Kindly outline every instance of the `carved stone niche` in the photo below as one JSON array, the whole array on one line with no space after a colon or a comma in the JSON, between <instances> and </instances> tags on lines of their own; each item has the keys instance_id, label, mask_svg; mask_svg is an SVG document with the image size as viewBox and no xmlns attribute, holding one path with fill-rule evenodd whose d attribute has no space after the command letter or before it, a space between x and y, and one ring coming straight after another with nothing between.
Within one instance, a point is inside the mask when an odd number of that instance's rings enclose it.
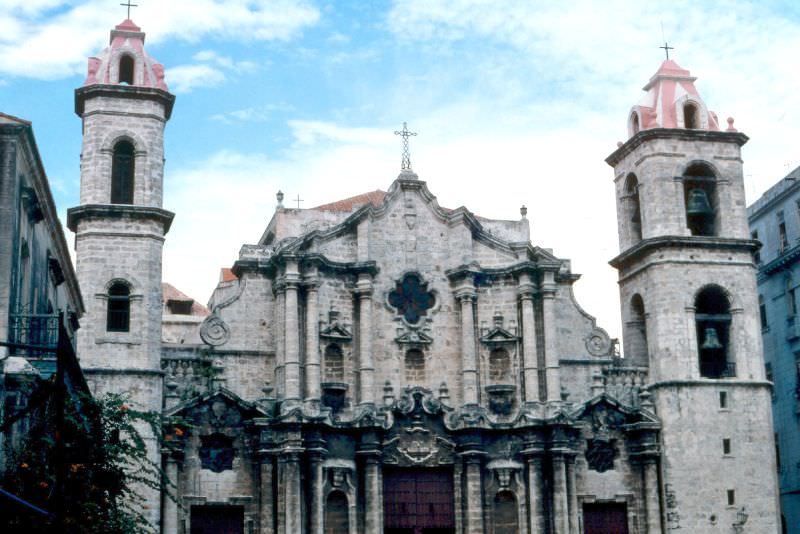
<instances>
[{"instance_id":1,"label":"carved stone niche","mask_svg":"<svg viewBox=\"0 0 800 534\"><path fill-rule=\"evenodd\" d=\"M346 397L349 385L343 382L322 382L321 386L323 393L322 401L323 405L329 408L334 412L338 412L344 408L346 404Z\"/></svg>"},{"instance_id":2,"label":"carved stone niche","mask_svg":"<svg viewBox=\"0 0 800 534\"><path fill-rule=\"evenodd\" d=\"M486 465L486 469L490 475L486 481L486 486L484 494L485 510L489 510L492 523L496 525L502 521L506 527L510 526L508 520L516 525L514 531L521 532L527 532L527 522L525 500L525 487L522 463L509 459L496 459L491 461ZM511 517L502 518L497 515L499 511L496 506L496 499L502 495L513 495L512 502L516 505L511 513Z\"/></svg>"},{"instance_id":3,"label":"carved stone niche","mask_svg":"<svg viewBox=\"0 0 800 534\"><path fill-rule=\"evenodd\" d=\"M356 534L357 530L358 520L356 513L356 509L357 495L355 477L355 463L350 460L331 458L325 460L323 464L323 480L322 485L323 505L326 510L330 504L329 498L334 494L345 495L347 502L347 520L348 528L346 534Z\"/></svg>"}]
</instances>

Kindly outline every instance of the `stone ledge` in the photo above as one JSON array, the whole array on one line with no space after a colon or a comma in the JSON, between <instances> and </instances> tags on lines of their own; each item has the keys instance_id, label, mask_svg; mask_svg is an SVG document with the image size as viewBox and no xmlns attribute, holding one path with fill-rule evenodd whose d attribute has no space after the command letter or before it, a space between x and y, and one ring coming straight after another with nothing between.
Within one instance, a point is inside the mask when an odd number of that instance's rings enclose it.
<instances>
[{"instance_id":1,"label":"stone ledge","mask_svg":"<svg viewBox=\"0 0 800 534\"><path fill-rule=\"evenodd\" d=\"M147 99L160 101L164 106L165 119L169 121L175 100L175 95L161 89L148 87L117 85L97 84L79 88L75 90L75 111L77 115L82 116L84 109L84 104L86 99L94 97L103 96L118 98L138 99L140 100Z\"/></svg>"},{"instance_id":2,"label":"stone ledge","mask_svg":"<svg viewBox=\"0 0 800 534\"><path fill-rule=\"evenodd\" d=\"M162 223L164 228L164 236L168 233L175 213L157 207L119 204L88 204L68 209L67 215L67 226L71 231L76 232L78 223L85 218L119 218L142 219L152 219Z\"/></svg>"}]
</instances>

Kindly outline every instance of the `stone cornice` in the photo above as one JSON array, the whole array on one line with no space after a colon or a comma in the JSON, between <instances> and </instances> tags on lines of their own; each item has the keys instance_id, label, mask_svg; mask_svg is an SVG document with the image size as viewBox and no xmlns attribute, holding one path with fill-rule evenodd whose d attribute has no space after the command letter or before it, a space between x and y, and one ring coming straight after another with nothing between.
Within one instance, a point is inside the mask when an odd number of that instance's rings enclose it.
<instances>
[{"instance_id":1,"label":"stone cornice","mask_svg":"<svg viewBox=\"0 0 800 534\"><path fill-rule=\"evenodd\" d=\"M753 252L760 247L760 241L746 239L700 236L672 236L668 235L644 239L608 262L613 267L619 269L632 261L637 260L656 249L672 248L724 249Z\"/></svg>"},{"instance_id":2,"label":"stone cornice","mask_svg":"<svg viewBox=\"0 0 800 534\"><path fill-rule=\"evenodd\" d=\"M632 137L604 160L613 168L624 158L645 142L658 139L681 140L696 142L701 141L735 143L741 147L750 139L742 132L730 132L699 130L679 128L656 128L641 131Z\"/></svg>"},{"instance_id":3,"label":"stone cornice","mask_svg":"<svg viewBox=\"0 0 800 534\"><path fill-rule=\"evenodd\" d=\"M797 262L798 258L800 258L800 245L796 245L786 251L775 259L765 264L759 268L759 278L772 274L780 270L790 266Z\"/></svg>"},{"instance_id":4,"label":"stone cornice","mask_svg":"<svg viewBox=\"0 0 800 534\"><path fill-rule=\"evenodd\" d=\"M79 88L75 90L75 111L78 116L83 116L85 101L89 98L102 96L116 98L123 98L141 100L153 100L158 101L164 105L165 121L170 119L175 99L175 95L161 89L155 88L134 86L116 85L97 84Z\"/></svg>"},{"instance_id":5,"label":"stone cornice","mask_svg":"<svg viewBox=\"0 0 800 534\"><path fill-rule=\"evenodd\" d=\"M116 218L147 219L154 220L161 223L164 229L164 235L168 234L175 213L157 207L134 205L110 204L87 204L69 209L67 213L67 226L71 231L76 232L78 224L83 218Z\"/></svg>"}]
</instances>

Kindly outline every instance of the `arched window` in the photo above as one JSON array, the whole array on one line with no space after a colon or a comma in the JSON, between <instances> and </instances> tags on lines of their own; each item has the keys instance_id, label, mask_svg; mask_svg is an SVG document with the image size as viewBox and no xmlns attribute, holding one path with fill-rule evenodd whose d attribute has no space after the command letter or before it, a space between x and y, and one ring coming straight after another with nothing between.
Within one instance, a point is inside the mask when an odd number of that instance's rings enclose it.
<instances>
[{"instance_id":1,"label":"arched window","mask_svg":"<svg viewBox=\"0 0 800 534\"><path fill-rule=\"evenodd\" d=\"M489 375L490 381L497 383L504 382L508 382L511 378L511 360L508 351L502 348L498 348L491 351L489 358Z\"/></svg>"},{"instance_id":2,"label":"arched window","mask_svg":"<svg viewBox=\"0 0 800 534\"><path fill-rule=\"evenodd\" d=\"M349 524L348 503L346 495L341 491L333 491L327 496L324 517L324 534L349 534Z\"/></svg>"},{"instance_id":3,"label":"arched window","mask_svg":"<svg viewBox=\"0 0 800 534\"><path fill-rule=\"evenodd\" d=\"M631 125L632 135L636 135L640 131L640 127L638 115L635 111L631 115Z\"/></svg>"},{"instance_id":4,"label":"arched window","mask_svg":"<svg viewBox=\"0 0 800 534\"><path fill-rule=\"evenodd\" d=\"M326 347L324 357L324 361L325 381L330 382L344 382L344 362L342 350L337 344L331 344Z\"/></svg>"},{"instance_id":5,"label":"arched window","mask_svg":"<svg viewBox=\"0 0 800 534\"><path fill-rule=\"evenodd\" d=\"M698 129L698 119L697 121L698 110L697 106L690 102L686 102L683 107L684 121L684 127L688 129Z\"/></svg>"},{"instance_id":6,"label":"arched window","mask_svg":"<svg viewBox=\"0 0 800 534\"><path fill-rule=\"evenodd\" d=\"M128 332L130 328L130 289L128 285L122 282L116 282L108 289L107 322L107 331L112 332Z\"/></svg>"},{"instance_id":7,"label":"arched window","mask_svg":"<svg viewBox=\"0 0 800 534\"><path fill-rule=\"evenodd\" d=\"M111 204L133 204L134 178L134 146L128 141L123 140L118 142L114 147L113 154L111 184Z\"/></svg>"},{"instance_id":8,"label":"arched window","mask_svg":"<svg viewBox=\"0 0 800 534\"><path fill-rule=\"evenodd\" d=\"M716 187L716 178L713 172L708 166L701 164L694 164L686 171L683 178L685 207L686 213L687 225L692 235L705 236L713 236L717 234L718 220L718 203Z\"/></svg>"},{"instance_id":9,"label":"arched window","mask_svg":"<svg viewBox=\"0 0 800 534\"><path fill-rule=\"evenodd\" d=\"M425 364L424 355L422 351L418 349L411 349L406 352L405 359L405 367L406 381L410 384L419 383L425 381Z\"/></svg>"},{"instance_id":10,"label":"arched window","mask_svg":"<svg viewBox=\"0 0 800 534\"><path fill-rule=\"evenodd\" d=\"M132 56L125 54L120 57L119 66L119 83L121 84L134 85L134 70L135 62Z\"/></svg>"},{"instance_id":11,"label":"arched window","mask_svg":"<svg viewBox=\"0 0 800 534\"><path fill-rule=\"evenodd\" d=\"M632 238L637 241L642 239L641 218L641 214L639 194L639 187L638 180L634 174L629 174L625 183L625 205L626 217L629 217Z\"/></svg>"},{"instance_id":12,"label":"arched window","mask_svg":"<svg viewBox=\"0 0 800 534\"><path fill-rule=\"evenodd\" d=\"M639 293L633 295L630 302L630 320L628 324L629 328L629 336L627 342L626 351L631 359L636 362L646 364L648 360L648 352L646 324L644 301Z\"/></svg>"},{"instance_id":13,"label":"arched window","mask_svg":"<svg viewBox=\"0 0 800 534\"><path fill-rule=\"evenodd\" d=\"M502 491L496 494L494 501L494 534L518 534L519 530L518 519L517 501L515 495L509 491Z\"/></svg>"},{"instance_id":14,"label":"arched window","mask_svg":"<svg viewBox=\"0 0 800 534\"><path fill-rule=\"evenodd\" d=\"M716 286L709 286L701 291L695 299L695 313L700 371L701 376L708 378L715 378L734 377L736 372L730 348L730 328L731 318L729 301L722 289Z\"/></svg>"}]
</instances>

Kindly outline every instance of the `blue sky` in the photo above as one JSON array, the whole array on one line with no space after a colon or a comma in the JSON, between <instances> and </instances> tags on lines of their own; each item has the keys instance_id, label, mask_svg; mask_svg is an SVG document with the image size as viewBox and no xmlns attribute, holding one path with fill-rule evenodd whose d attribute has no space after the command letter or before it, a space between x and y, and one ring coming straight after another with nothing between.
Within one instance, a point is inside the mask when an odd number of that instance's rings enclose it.
<instances>
[{"instance_id":1,"label":"blue sky","mask_svg":"<svg viewBox=\"0 0 800 534\"><path fill-rule=\"evenodd\" d=\"M573 261L573 270L585 276L575 285L579 302L614 336L619 334L616 276L607 263L618 251L612 173L603 160L625 136L628 111L642 96L641 88L663 60L661 24L678 63L698 77L697 87L708 106L723 119L734 116L737 128L752 137L744 149L746 188L749 202L798 164L800 69L796 69L796 51L800 49L800 4L771 2L566 2L453 0L328 2L309 0L140 0L131 17L147 34L147 52L166 66L166 81L178 98L166 135L165 207L178 214L165 246L164 278L204 303L216 283L219 267L232 265L241 244L256 242L273 212L278 188L309 207L366 191L388 188L400 168L400 142L392 133L405 121L420 134L411 141L413 167L445 207L464 206L486 217L516 219L526 203L534 243ZM0 0L0 111L31 120L60 213L78 202L81 121L74 114L73 92L84 80L87 59L107 46L109 30L126 17L117 0Z\"/></svg>"}]
</instances>

